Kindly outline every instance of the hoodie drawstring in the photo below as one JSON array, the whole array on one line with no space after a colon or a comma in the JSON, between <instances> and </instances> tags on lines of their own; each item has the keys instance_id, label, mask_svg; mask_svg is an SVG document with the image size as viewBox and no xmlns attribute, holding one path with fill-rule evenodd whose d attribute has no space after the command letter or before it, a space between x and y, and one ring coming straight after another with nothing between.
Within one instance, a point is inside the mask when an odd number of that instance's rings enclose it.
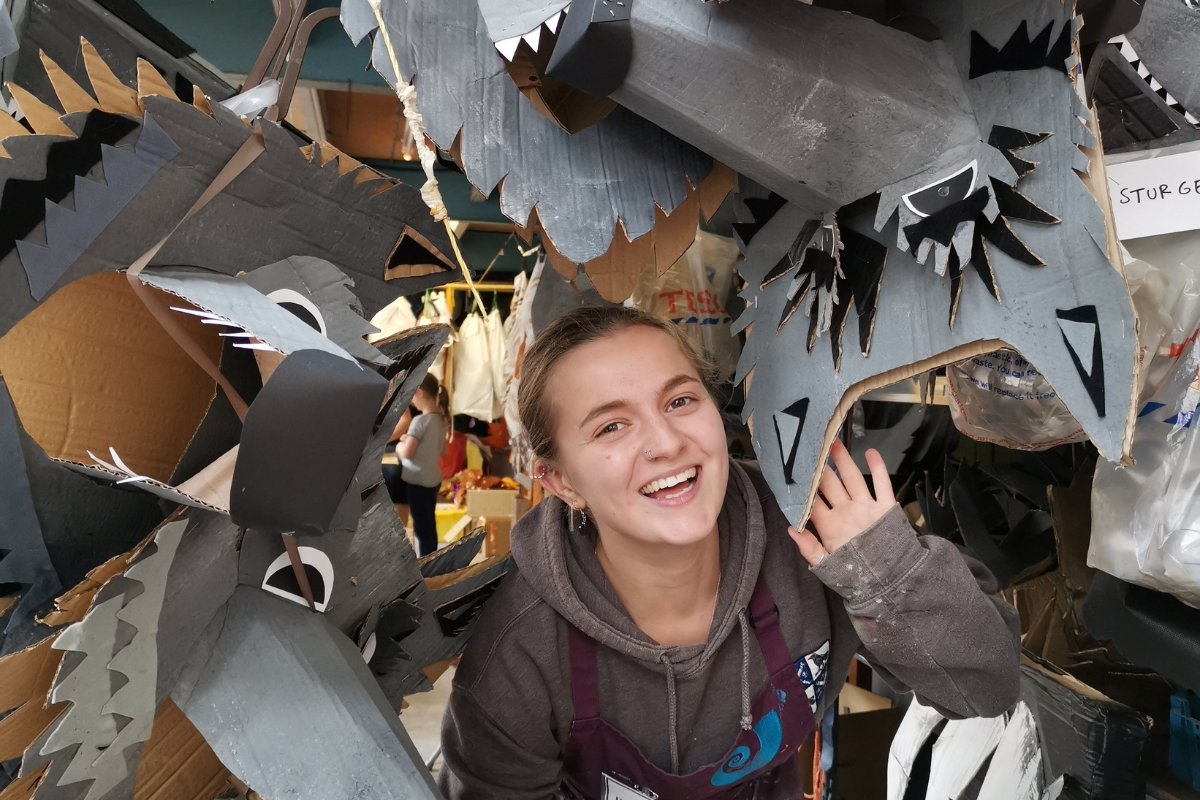
<instances>
[{"instance_id":1,"label":"hoodie drawstring","mask_svg":"<svg viewBox=\"0 0 1200 800\"><path fill-rule=\"evenodd\" d=\"M749 673L750 663L750 641L751 637L746 609L738 611L738 617L742 648L741 681L741 716L740 725L743 730L752 730L753 721L750 706ZM668 699L668 717L671 771L674 775L679 773L679 757L677 727L678 719L676 680L672 664L667 653L663 652L660 656L660 661L664 666L666 674Z\"/></svg>"},{"instance_id":2,"label":"hoodie drawstring","mask_svg":"<svg viewBox=\"0 0 1200 800\"><path fill-rule=\"evenodd\" d=\"M679 760L677 730L677 701L675 677L672 665L666 652L663 652L660 657L660 661L664 664L667 678L669 738L670 750L671 770L674 775L679 773Z\"/></svg>"},{"instance_id":3,"label":"hoodie drawstring","mask_svg":"<svg viewBox=\"0 0 1200 800\"><path fill-rule=\"evenodd\" d=\"M741 729L746 730L751 730L753 721L750 709L749 680L750 650L750 635L746 609L742 608L738 613L738 618L741 635L742 645L741 688Z\"/></svg>"}]
</instances>

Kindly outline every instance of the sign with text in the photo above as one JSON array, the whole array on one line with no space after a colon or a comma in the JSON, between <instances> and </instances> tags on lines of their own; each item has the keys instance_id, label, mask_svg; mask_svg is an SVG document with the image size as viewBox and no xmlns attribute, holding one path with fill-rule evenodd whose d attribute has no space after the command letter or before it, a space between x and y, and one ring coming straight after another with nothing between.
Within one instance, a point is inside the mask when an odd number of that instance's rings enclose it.
<instances>
[{"instance_id":1,"label":"sign with text","mask_svg":"<svg viewBox=\"0 0 1200 800\"><path fill-rule=\"evenodd\" d=\"M1200 149L1168 155L1111 163L1106 166L1110 196L1119 238L1123 240L1200 228Z\"/></svg>"}]
</instances>

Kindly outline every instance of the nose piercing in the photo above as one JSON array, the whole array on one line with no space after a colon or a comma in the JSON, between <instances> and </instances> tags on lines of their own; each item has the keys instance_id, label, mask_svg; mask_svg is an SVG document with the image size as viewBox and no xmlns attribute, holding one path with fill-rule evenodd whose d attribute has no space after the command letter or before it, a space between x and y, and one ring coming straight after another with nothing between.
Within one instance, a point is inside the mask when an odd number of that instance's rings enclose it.
<instances>
[{"instance_id":1,"label":"nose piercing","mask_svg":"<svg viewBox=\"0 0 1200 800\"><path fill-rule=\"evenodd\" d=\"M646 456L649 460L653 460L653 458L654 458L650 449L646 449L644 452Z\"/></svg>"}]
</instances>

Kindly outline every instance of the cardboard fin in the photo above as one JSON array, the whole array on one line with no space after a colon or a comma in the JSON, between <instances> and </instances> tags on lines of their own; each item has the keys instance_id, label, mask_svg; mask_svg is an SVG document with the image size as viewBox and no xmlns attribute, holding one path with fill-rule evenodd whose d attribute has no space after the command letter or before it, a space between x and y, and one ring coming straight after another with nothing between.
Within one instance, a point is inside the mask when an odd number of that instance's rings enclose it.
<instances>
[{"instance_id":1,"label":"cardboard fin","mask_svg":"<svg viewBox=\"0 0 1200 800\"><path fill-rule=\"evenodd\" d=\"M42 63L63 109L66 114L77 112L86 112L99 108L98 102L43 51L39 51Z\"/></svg>"},{"instance_id":2,"label":"cardboard fin","mask_svg":"<svg viewBox=\"0 0 1200 800\"><path fill-rule=\"evenodd\" d=\"M30 131L28 130L8 114L0 114L0 141L13 136L19 136L30 135ZM9 157L8 152L0 148L1 157Z\"/></svg>"},{"instance_id":3,"label":"cardboard fin","mask_svg":"<svg viewBox=\"0 0 1200 800\"><path fill-rule=\"evenodd\" d=\"M75 134L60 119L56 111L19 86L9 83L8 88L34 132L41 135L54 135L75 138Z\"/></svg>"},{"instance_id":4,"label":"cardboard fin","mask_svg":"<svg viewBox=\"0 0 1200 800\"><path fill-rule=\"evenodd\" d=\"M34 648L45 646L45 650L37 650L42 659L27 658L20 666L25 666L20 675L11 676L14 680L26 683L28 688L27 699L10 714L0 721L0 761L20 758L25 752L59 716L65 708L65 704L48 704L48 697L63 654L51 648L52 640L48 639ZM4 681L11 679L7 671L3 669Z\"/></svg>"},{"instance_id":5,"label":"cardboard fin","mask_svg":"<svg viewBox=\"0 0 1200 800\"><path fill-rule=\"evenodd\" d=\"M101 109L113 113L126 114L139 117L143 114L135 92L122 83L92 45L85 39L81 38L81 46L84 64Z\"/></svg>"},{"instance_id":6,"label":"cardboard fin","mask_svg":"<svg viewBox=\"0 0 1200 800\"><path fill-rule=\"evenodd\" d=\"M148 61L138 57L137 61L138 97L144 97L154 95L161 95L173 100L178 100L179 98L156 68Z\"/></svg>"}]
</instances>

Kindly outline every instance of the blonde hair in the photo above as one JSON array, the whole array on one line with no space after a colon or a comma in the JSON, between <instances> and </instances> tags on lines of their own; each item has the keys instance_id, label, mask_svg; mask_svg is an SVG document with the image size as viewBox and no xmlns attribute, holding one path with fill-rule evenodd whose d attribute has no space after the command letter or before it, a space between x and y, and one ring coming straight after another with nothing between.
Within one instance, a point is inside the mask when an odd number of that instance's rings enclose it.
<instances>
[{"instance_id":1,"label":"blonde hair","mask_svg":"<svg viewBox=\"0 0 1200 800\"><path fill-rule=\"evenodd\" d=\"M669 321L636 309L622 306L580 307L559 315L540 332L532 345L525 353L521 364L518 397L518 413L535 455L543 459L552 459L556 453L554 438L555 423L552 406L546 391L552 372L561 359L578 347L632 327L644 327L660 331L672 339L696 369L706 390L712 396L712 368L678 327Z\"/></svg>"}]
</instances>

